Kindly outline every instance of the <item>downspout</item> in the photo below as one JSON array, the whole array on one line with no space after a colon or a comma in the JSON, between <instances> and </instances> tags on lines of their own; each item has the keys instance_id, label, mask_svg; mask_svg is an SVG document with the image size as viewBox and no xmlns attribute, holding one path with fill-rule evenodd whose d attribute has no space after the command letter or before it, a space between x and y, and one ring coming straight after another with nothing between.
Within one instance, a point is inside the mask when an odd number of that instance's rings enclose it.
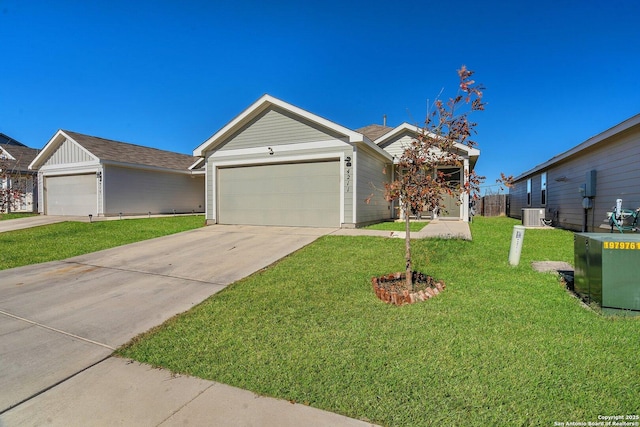
<instances>
[{"instance_id":1,"label":"downspout","mask_svg":"<svg viewBox=\"0 0 640 427\"><path fill-rule=\"evenodd\" d=\"M104 164L100 161L98 171L96 172L98 184L97 187L98 194L97 201L96 213L96 217L104 216L104 208L105 202L104 197L105 191L104 193L105 169Z\"/></svg>"},{"instance_id":2,"label":"downspout","mask_svg":"<svg viewBox=\"0 0 640 427\"><path fill-rule=\"evenodd\" d=\"M391 200L391 218L393 219L397 219L396 217L395 200ZM390 183L395 181L395 163L392 159L391 168L391 179ZM395 156L393 156L393 159L395 159Z\"/></svg>"}]
</instances>

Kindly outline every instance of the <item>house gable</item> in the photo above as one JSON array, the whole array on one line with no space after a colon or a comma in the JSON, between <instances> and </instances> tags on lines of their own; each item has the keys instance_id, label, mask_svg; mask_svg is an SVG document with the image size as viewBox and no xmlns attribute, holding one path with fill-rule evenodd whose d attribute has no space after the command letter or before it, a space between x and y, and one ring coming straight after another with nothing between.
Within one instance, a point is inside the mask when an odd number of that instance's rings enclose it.
<instances>
[{"instance_id":1,"label":"house gable","mask_svg":"<svg viewBox=\"0 0 640 427\"><path fill-rule=\"evenodd\" d=\"M403 129L402 131L395 134L390 138L386 138L381 141L378 145L383 149L393 156L397 158L401 157L403 155L404 151L410 144L412 140L416 137L416 133L408 129Z\"/></svg>"},{"instance_id":2,"label":"house gable","mask_svg":"<svg viewBox=\"0 0 640 427\"><path fill-rule=\"evenodd\" d=\"M5 160L15 160L15 158L6 150L1 146L0 147L0 159Z\"/></svg>"},{"instance_id":3,"label":"house gable","mask_svg":"<svg viewBox=\"0 0 640 427\"><path fill-rule=\"evenodd\" d=\"M61 142L44 163L43 166L51 166L81 163L89 163L98 161L98 159L78 144L66 138L62 143Z\"/></svg>"},{"instance_id":4,"label":"house gable","mask_svg":"<svg viewBox=\"0 0 640 427\"><path fill-rule=\"evenodd\" d=\"M268 95L264 95L230 122L194 150L193 156L206 156L216 151L221 151L246 148L265 147L284 144L289 145L298 143L321 142L331 140L337 140L352 144L364 143L373 144L360 133L356 132L295 106Z\"/></svg>"},{"instance_id":5,"label":"house gable","mask_svg":"<svg viewBox=\"0 0 640 427\"><path fill-rule=\"evenodd\" d=\"M411 125L405 122L376 139L374 142L378 146L390 154L396 159L400 158L413 139L420 135L421 129L416 126ZM472 170L476 163L480 153L478 149L468 147L463 144L458 143L454 143L455 152L451 154L456 154L463 158L469 160L469 166Z\"/></svg>"},{"instance_id":6,"label":"house gable","mask_svg":"<svg viewBox=\"0 0 640 427\"><path fill-rule=\"evenodd\" d=\"M85 165L89 163L97 164L100 160L94 155L72 139L68 134L61 130L58 130L28 166L32 170L38 170L41 168L58 168L67 165L76 165L78 164Z\"/></svg>"},{"instance_id":7,"label":"house gable","mask_svg":"<svg viewBox=\"0 0 640 427\"><path fill-rule=\"evenodd\" d=\"M273 106L263 111L239 129L230 137L217 146L220 151L282 145L325 141L338 139L346 142L346 136L298 115L277 106Z\"/></svg>"}]
</instances>

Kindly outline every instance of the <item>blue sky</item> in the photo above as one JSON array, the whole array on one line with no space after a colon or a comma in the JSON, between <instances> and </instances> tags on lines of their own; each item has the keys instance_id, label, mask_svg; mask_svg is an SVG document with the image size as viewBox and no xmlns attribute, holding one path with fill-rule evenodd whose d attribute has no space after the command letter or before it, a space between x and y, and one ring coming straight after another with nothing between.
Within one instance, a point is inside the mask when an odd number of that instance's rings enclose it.
<instances>
[{"instance_id":1,"label":"blue sky","mask_svg":"<svg viewBox=\"0 0 640 427\"><path fill-rule=\"evenodd\" d=\"M381 121L386 113L388 125L422 123L428 105L444 88L444 96L456 93L457 69L463 64L476 71L476 80L485 84L486 111L474 115L481 153L476 172L487 177L488 190L500 173L519 174L640 112L640 4L637 0L439 1L203 1L0 0L0 131L32 147L41 149L59 128L188 154L263 94L267 93L352 129Z\"/></svg>"}]
</instances>

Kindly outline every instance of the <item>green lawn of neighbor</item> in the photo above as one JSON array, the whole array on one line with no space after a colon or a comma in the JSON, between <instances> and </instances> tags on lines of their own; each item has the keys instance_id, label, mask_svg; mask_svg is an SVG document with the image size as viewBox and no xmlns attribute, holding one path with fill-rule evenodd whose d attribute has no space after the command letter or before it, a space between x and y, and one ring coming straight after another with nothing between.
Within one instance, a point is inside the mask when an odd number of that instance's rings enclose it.
<instances>
[{"instance_id":1,"label":"green lawn of neighbor","mask_svg":"<svg viewBox=\"0 0 640 427\"><path fill-rule=\"evenodd\" d=\"M100 221L96 221L92 223L71 221L7 232L0 233L0 270L26 265L63 259L126 244L188 230L203 226L204 220L202 215Z\"/></svg>"},{"instance_id":2,"label":"green lawn of neighbor","mask_svg":"<svg viewBox=\"0 0 640 427\"><path fill-rule=\"evenodd\" d=\"M573 233L560 230L526 230L520 266L509 266L508 257L512 228L517 222L511 219L476 217L472 225L473 241L429 239L413 241L415 268L445 281L448 287L442 294L425 302L399 307L386 305L373 296L370 277L403 270L404 240L375 237L325 236L274 265L232 285L186 313L179 315L118 351L119 355L178 372L216 381L387 426L552 426L556 422L598 422L598 415L638 414L640 410L640 319L604 317L587 308L564 289L556 274L533 272L530 262L545 260L573 262Z\"/></svg>"},{"instance_id":3,"label":"green lawn of neighbor","mask_svg":"<svg viewBox=\"0 0 640 427\"><path fill-rule=\"evenodd\" d=\"M0 213L0 221L2 220L6 220L24 218L33 216L37 216L39 214L33 213Z\"/></svg>"}]
</instances>

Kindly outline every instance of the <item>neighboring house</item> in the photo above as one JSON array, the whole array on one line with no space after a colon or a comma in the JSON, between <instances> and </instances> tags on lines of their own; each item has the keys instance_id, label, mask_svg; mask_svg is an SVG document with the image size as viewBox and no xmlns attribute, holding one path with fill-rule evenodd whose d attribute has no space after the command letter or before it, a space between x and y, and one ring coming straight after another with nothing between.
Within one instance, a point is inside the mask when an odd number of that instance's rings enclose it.
<instances>
[{"instance_id":1,"label":"neighboring house","mask_svg":"<svg viewBox=\"0 0 640 427\"><path fill-rule=\"evenodd\" d=\"M578 231L604 231L600 227L607 224L607 212L611 212L616 203L616 199L623 199L623 209L637 209L640 205L640 114L631 118L587 140L573 148L526 172L517 177L509 192L510 205L509 216L522 219L522 209L534 209L534 213L541 210L545 218L562 227Z\"/></svg>"},{"instance_id":2,"label":"neighboring house","mask_svg":"<svg viewBox=\"0 0 640 427\"><path fill-rule=\"evenodd\" d=\"M208 223L295 226L338 227L349 228L394 218L394 208L384 197L384 184L390 182L393 176L393 155L382 147L396 148L405 135L404 129L418 130L404 125L394 129L373 125L360 132L354 131L268 95L264 95L211 137L194 150L194 156L202 157L206 173L206 218Z\"/></svg>"},{"instance_id":3,"label":"neighboring house","mask_svg":"<svg viewBox=\"0 0 640 427\"><path fill-rule=\"evenodd\" d=\"M38 153L38 150L30 148L0 132L0 186L2 197L0 197L0 211L5 212L9 211L14 212L35 212L37 209L37 197L36 172L28 170L28 165L32 162Z\"/></svg>"},{"instance_id":4,"label":"neighboring house","mask_svg":"<svg viewBox=\"0 0 640 427\"><path fill-rule=\"evenodd\" d=\"M397 164L405 149L411 142L419 136L422 130L416 126L411 125L405 122L394 128L377 125L372 125L356 130L373 140L373 142L393 156L394 164ZM463 144L455 143L456 153L461 163L459 167L448 166L432 171L435 177L438 171L443 172L452 185L463 184L463 181L474 168L480 154L478 149L468 147ZM458 196L454 197L445 194L437 217L469 221L469 204L470 196L464 192ZM431 211L426 214L431 215Z\"/></svg>"},{"instance_id":5,"label":"neighboring house","mask_svg":"<svg viewBox=\"0 0 640 427\"><path fill-rule=\"evenodd\" d=\"M200 159L187 155L90 136L59 129L28 167L38 171L39 212L47 215L104 216L181 213L204 212L204 172L191 167Z\"/></svg>"}]
</instances>

